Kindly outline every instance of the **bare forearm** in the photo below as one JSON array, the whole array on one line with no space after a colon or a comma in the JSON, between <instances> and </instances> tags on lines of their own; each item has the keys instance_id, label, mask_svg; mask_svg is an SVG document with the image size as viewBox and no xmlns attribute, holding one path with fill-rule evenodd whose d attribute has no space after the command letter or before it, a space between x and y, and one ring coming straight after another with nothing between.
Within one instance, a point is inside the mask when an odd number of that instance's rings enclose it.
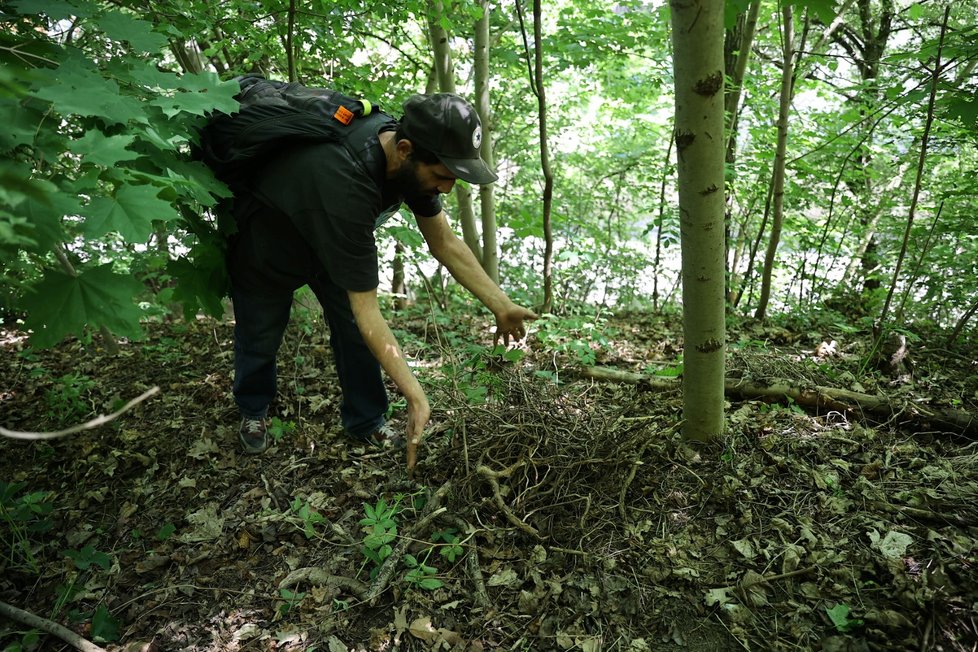
<instances>
[{"instance_id":1,"label":"bare forearm","mask_svg":"<svg viewBox=\"0 0 978 652\"><path fill-rule=\"evenodd\" d=\"M408 400L417 400L424 399L424 392L407 363L398 343L379 310L375 292L365 293L356 293L350 292L351 304L359 329L367 345L386 373Z\"/></svg>"},{"instance_id":2,"label":"bare forearm","mask_svg":"<svg viewBox=\"0 0 978 652\"><path fill-rule=\"evenodd\" d=\"M489 278L472 252L461 240L456 239L447 242L437 252L433 251L433 255L445 266L456 280L476 297L491 311L496 315L514 305L508 296Z\"/></svg>"}]
</instances>

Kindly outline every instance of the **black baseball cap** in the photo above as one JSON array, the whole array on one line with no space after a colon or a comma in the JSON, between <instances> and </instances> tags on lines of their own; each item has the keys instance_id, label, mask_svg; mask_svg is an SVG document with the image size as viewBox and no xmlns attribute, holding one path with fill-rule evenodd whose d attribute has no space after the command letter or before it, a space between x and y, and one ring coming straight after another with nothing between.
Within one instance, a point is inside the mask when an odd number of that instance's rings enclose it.
<instances>
[{"instance_id":1,"label":"black baseball cap","mask_svg":"<svg viewBox=\"0 0 978 652\"><path fill-rule=\"evenodd\" d=\"M477 111L465 100L453 94L441 93L430 95L414 95L403 104L404 114L400 124L403 135L418 146L430 151L457 177L474 184L488 184L496 181L499 177L485 164L480 155L482 140L482 126Z\"/></svg>"}]
</instances>

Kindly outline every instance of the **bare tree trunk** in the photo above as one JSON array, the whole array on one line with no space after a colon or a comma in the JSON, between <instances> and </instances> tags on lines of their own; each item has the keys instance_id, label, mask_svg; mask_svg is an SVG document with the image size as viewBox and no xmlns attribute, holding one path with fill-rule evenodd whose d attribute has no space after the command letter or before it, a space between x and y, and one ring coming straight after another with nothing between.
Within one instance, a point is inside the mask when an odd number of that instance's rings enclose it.
<instances>
[{"instance_id":1,"label":"bare tree trunk","mask_svg":"<svg viewBox=\"0 0 978 652\"><path fill-rule=\"evenodd\" d=\"M761 0L752 0L748 12L738 20L738 28L735 33L731 35L733 42L730 47L731 53L735 48L737 52L736 59L727 66L727 73L730 78L730 87L725 97L726 129L725 133L727 137L726 160L730 163L734 161L736 156L736 130L744 79L755 34Z\"/></svg>"},{"instance_id":2,"label":"bare tree trunk","mask_svg":"<svg viewBox=\"0 0 978 652\"><path fill-rule=\"evenodd\" d=\"M656 238L655 253L653 265L653 309L658 311L659 289L659 277L661 265L661 256L666 203L666 194L667 182L670 175L669 170L669 165L671 158L673 145L675 140L674 134L670 137L663 165L663 172L660 185L658 227L656 231Z\"/></svg>"},{"instance_id":3,"label":"bare tree trunk","mask_svg":"<svg viewBox=\"0 0 978 652\"><path fill-rule=\"evenodd\" d=\"M543 199L543 224L545 245L543 271L544 283L544 296L540 309L541 313L551 312L553 308L553 283L552 274L553 240L551 217L553 186L553 174L550 166L547 133L547 112L545 91L543 82L541 9L539 0L534 0L533 10L534 14L534 44L533 59L531 63L529 42L522 8L519 0L515 4L521 28L528 70L528 77L532 91L538 100L539 131L540 136L541 166L545 181Z\"/></svg>"},{"instance_id":4,"label":"bare tree trunk","mask_svg":"<svg viewBox=\"0 0 978 652\"><path fill-rule=\"evenodd\" d=\"M905 259L922 184L930 132L934 119L934 110L936 95L942 69L942 58L945 36L951 7L946 5L932 75L932 80L924 129L921 139L914 189L909 209L908 217L900 252L888 293L878 321L881 327L885 321L898 281L900 272Z\"/></svg>"},{"instance_id":5,"label":"bare tree trunk","mask_svg":"<svg viewBox=\"0 0 978 652\"><path fill-rule=\"evenodd\" d=\"M920 249L920 253L918 257L909 281L906 284L901 302L895 317L896 322L900 323L903 319L903 313L906 304L911 295L919 275L920 270L930 251L931 243L945 203L943 198L938 208L932 221L925 241Z\"/></svg>"},{"instance_id":6,"label":"bare tree trunk","mask_svg":"<svg viewBox=\"0 0 978 652\"><path fill-rule=\"evenodd\" d=\"M448 35L441 23L443 8L441 0L428 0L429 37L434 55L435 67L441 92L456 93L454 69ZM458 183L455 188L458 210L464 241L481 264L482 254L472 201L472 193L467 185Z\"/></svg>"},{"instance_id":7,"label":"bare tree trunk","mask_svg":"<svg viewBox=\"0 0 978 652\"><path fill-rule=\"evenodd\" d=\"M296 12L296 0L289 0L288 18L286 40L287 69L290 82L296 82L294 39L294 35Z\"/></svg>"},{"instance_id":8,"label":"bare tree trunk","mask_svg":"<svg viewBox=\"0 0 978 652\"><path fill-rule=\"evenodd\" d=\"M541 166L545 181L543 197L543 223L545 242L544 265L544 301L541 309L543 313L551 312L553 307L553 286L552 261L553 257L552 202L554 179L550 165L547 126L547 110L543 70L542 17L541 0L534 0L533 6L534 20L534 61L535 65L534 90L538 100Z\"/></svg>"},{"instance_id":9,"label":"bare tree trunk","mask_svg":"<svg viewBox=\"0 0 978 652\"><path fill-rule=\"evenodd\" d=\"M755 33L761 0L752 0L747 13L739 15L735 28L727 31L725 38L725 76L730 81L725 93L725 122L726 150L725 161L729 170L736 170L736 148L737 136L736 131L743 83ZM732 217L734 210L734 177L726 186L725 243L727 248L734 244L732 237ZM732 302L734 297L733 287L735 266L731 264L727 268L725 296ZM738 242L747 236L742 229L738 236ZM725 260L730 260L729 251L725 251Z\"/></svg>"},{"instance_id":10,"label":"bare tree trunk","mask_svg":"<svg viewBox=\"0 0 978 652\"><path fill-rule=\"evenodd\" d=\"M481 149L481 156L490 169L495 169L495 164L492 138L494 127L490 105L489 80L489 51L490 45L489 22L491 3L487 0L478 0L483 13L475 25L475 53L474 57L475 103L483 128L483 137ZM482 267L489 277L498 284L499 280L499 257L497 241L497 230L495 210L494 184L482 184L480 188L481 219L482 225Z\"/></svg>"},{"instance_id":11,"label":"bare tree trunk","mask_svg":"<svg viewBox=\"0 0 978 652\"><path fill-rule=\"evenodd\" d=\"M782 7L782 74L781 93L778 122L776 153L773 174L773 210L771 232L765 258L760 299L755 314L756 319L764 319L770 296L773 271L783 224L784 196L784 184L789 113L792 99L792 85L794 61L793 42L793 18L791 5L785 3Z\"/></svg>"},{"instance_id":12,"label":"bare tree trunk","mask_svg":"<svg viewBox=\"0 0 978 652\"><path fill-rule=\"evenodd\" d=\"M683 383L684 419L683 434L688 439L707 441L719 437L724 431L725 289L724 206L724 155L723 30L724 0L672 0L672 34L675 89L675 135L678 165L679 208L681 231L684 339L684 364Z\"/></svg>"},{"instance_id":13,"label":"bare tree trunk","mask_svg":"<svg viewBox=\"0 0 978 652\"><path fill-rule=\"evenodd\" d=\"M957 323L947 341L947 346L951 346L956 339L957 339L967 323L978 311L978 299L977 299L966 312L962 316Z\"/></svg>"}]
</instances>

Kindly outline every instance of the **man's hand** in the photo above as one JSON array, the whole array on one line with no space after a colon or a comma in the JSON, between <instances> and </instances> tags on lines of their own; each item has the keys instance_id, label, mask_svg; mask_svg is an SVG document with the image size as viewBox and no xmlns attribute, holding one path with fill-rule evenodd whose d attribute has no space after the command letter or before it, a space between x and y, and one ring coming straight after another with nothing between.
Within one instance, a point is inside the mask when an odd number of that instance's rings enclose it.
<instances>
[{"instance_id":1,"label":"man's hand","mask_svg":"<svg viewBox=\"0 0 978 652\"><path fill-rule=\"evenodd\" d=\"M430 407L426 397L422 395L420 399L408 400L406 433L407 441L407 468L409 473L413 473L417 458L417 451L422 439L424 429L430 418Z\"/></svg>"},{"instance_id":2,"label":"man's hand","mask_svg":"<svg viewBox=\"0 0 978 652\"><path fill-rule=\"evenodd\" d=\"M505 345L508 346L512 336L516 340L521 340L526 334L526 327L524 322L537 319L538 315L527 309L512 303L510 303L508 307L495 314L496 320L496 331L494 337L494 347L498 342L501 337Z\"/></svg>"}]
</instances>

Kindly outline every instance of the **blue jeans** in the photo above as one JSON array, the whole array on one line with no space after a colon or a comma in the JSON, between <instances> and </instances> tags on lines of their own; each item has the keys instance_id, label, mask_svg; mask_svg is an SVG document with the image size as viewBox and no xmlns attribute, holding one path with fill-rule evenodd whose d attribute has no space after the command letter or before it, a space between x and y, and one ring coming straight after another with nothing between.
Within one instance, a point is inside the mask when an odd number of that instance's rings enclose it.
<instances>
[{"instance_id":1,"label":"blue jeans","mask_svg":"<svg viewBox=\"0 0 978 652\"><path fill-rule=\"evenodd\" d=\"M234 370L233 395L243 417L264 417L276 391L276 356L289 320L294 291L287 289L273 292L266 289L256 290L233 283L231 293L235 317ZM321 304L330 330L330 340L343 397L340 410L341 422L347 433L356 436L367 436L383 425L388 406L388 399L379 364L365 343L354 318L347 293L329 279L325 272L320 272L308 284Z\"/></svg>"}]
</instances>

